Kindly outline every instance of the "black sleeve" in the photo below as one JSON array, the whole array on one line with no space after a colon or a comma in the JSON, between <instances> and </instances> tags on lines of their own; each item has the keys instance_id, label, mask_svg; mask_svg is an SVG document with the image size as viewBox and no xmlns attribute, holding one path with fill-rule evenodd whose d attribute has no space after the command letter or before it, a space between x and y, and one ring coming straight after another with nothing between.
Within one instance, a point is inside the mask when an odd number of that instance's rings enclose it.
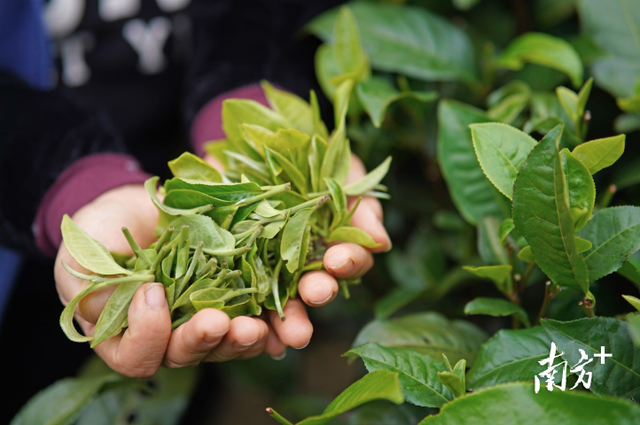
<instances>
[{"instance_id":1,"label":"black sleeve","mask_svg":"<svg viewBox=\"0 0 640 425\"><path fill-rule=\"evenodd\" d=\"M93 153L109 151L114 152L126 152L124 144L104 113L94 110L80 100L61 94L58 90L42 91L31 88L20 80L7 74L0 73L0 244L16 248L27 254L37 254L32 229L32 224L39 205L46 192L63 170L80 158Z\"/></svg>"},{"instance_id":2,"label":"black sleeve","mask_svg":"<svg viewBox=\"0 0 640 425\"><path fill-rule=\"evenodd\" d=\"M343 2L339 0L230 0L213 2L205 1L192 3L193 47L192 59L187 71L183 110L187 126L191 123L195 115L204 104L217 95L240 86L259 82L262 78L288 89L306 99L311 88L319 90L314 73L314 55L319 44L317 40L299 33L302 27L320 13Z\"/></svg>"}]
</instances>

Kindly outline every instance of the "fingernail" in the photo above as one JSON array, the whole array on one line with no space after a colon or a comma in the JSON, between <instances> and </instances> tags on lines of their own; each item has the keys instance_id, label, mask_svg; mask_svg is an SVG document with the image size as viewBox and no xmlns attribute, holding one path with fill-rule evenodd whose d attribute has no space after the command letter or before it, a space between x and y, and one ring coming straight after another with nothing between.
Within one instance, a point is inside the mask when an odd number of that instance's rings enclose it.
<instances>
[{"instance_id":1,"label":"fingernail","mask_svg":"<svg viewBox=\"0 0 640 425\"><path fill-rule=\"evenodd\" d=\"M342 262L337 265L330 265L328 266L331 271L341 274L346 274L350 273L353 269L355 265L353 260L349 257L348 259Z\"/></svg>"},{"instance_id":2,"label":"fingernail","mask_svg":"<svg viewBox=\"0 0 640 425\"><path fill-rule=\"evenodd\" d=\"M330 293L326 298L320 301L313 301L309 300L309 304L314 305L321 305L327 302L333 297L333 293Z\"/></svg>"},{"instance_id":3,"label":"fingernail","mask_svg":"<svg viewBox=\"0 0 640 425\"><path fill-rule=\"evenodd\" d=\"M271 356L273 360L279 361L283 360L286 356L286 349L282 354L275 356Z\"/></svg>"},{"instance_id":4,"label":"fingernail","mask_svg":"<svg viewBox=\"0 0 640 425\"><path fill-rule=\"evenodd\" d=\"M292 347L298 350L301 350L305 348L309 345L310 341L310 339L304 346L298 347Z\"/></svg>"},{"instance_id":5,"label":"fingernail","mask_svg":"<svg viewBox=\"0 0 640 425\"><path fill-rule=\"evenodd\" d=\"M159 310L167 307L167 302L163 285L159 283L154 283L147 286L145 290L145 297L147 305L151 308L155 310Z\"/></svg>"},{"instance_id":6,"label":"fingernail","mask_svg":"<svg viewBox=\"0 0 640 425\"><path fill-rule=\"evenodd\" d=\"M247 343L245 343L235 342L234 345L237 350L244 350L251 346L257 342L259 338L257 338L252 341Z\"/></svg>"}]
</instances>

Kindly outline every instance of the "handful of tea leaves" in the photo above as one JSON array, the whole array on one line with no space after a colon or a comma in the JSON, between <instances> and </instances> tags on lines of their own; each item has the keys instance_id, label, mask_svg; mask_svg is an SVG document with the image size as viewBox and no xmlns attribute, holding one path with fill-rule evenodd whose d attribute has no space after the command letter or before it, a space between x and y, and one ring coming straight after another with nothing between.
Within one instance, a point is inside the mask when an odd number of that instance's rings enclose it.
<instances>
[{"instance_id":1,"label":"handful of tea leaves","mask_svg":"<svg viewBox=\"0 0 640 425\"><path fill-rule=\"evenodd\" d=\"M367 232L351 226L350 220L360 201L349 211L346 196L372 196L387 198L386 188L379 183L389 170L390 158L357 182L344 184L350 168L351 153L345 122L353 80L346 80L336 90L334 99L336 128L330 136L320 116L316 95L311 91L310 103L266 83L262 84L271 109L252 100L232 99L224 101L222 110L223 124L227 139L210 143L206 149L225 165L224 175L198 157L187 153L168 163L173 175L159 191L165 196L161 201L157 194L158 176L147 180L145 187L160 213L156 231L158 240L147 249L140 248L125 227L123 232L133 251L133 256L112 253L78 227L67 215L61 225L65 245L75 261L95 274L86 275L65 267L72 275L90 282L65 308L60 319L61 327L70 340L78 342L91 341L93 347L118 334L128 326L127 316L130 303L137 289L145 282L159 282L164 285L174 329L203 308L218 308L233 318L240 315L259 315L263 308L276 310L284 321L283 308L288 299L296 296L298 282L303 272L321 269L326 244L335 241L353 242L369 248L378 246ZM112 285L119 285L108 300L97 322L93 337L80 335L72 322L77 302L92 292ZM342 280L340 284L346 296L349 282Z\"/></svg>"}]
</instances>

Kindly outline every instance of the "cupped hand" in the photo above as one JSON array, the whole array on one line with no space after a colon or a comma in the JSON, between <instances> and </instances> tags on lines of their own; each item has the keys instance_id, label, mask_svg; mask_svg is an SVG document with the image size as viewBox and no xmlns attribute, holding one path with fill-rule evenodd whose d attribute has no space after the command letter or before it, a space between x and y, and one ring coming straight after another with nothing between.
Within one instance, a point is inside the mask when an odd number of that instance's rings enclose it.
<instances>
[{"instance_id":1,"label":"cupped hand","mask_svg":"<svg viewBox=\"0 0 640 425\"><path fill-rule=\"evenodd\" d=\"M276 358L282 358L286 352L286 347L303 348L309 343L313 330L302 301L293 298L283 307L287 320L283 322L275 312L270 311L260 318L243 316L230 320L226 313L213 309L203 309L172 333L170 314L162 284L150 282L141 286L135 294L128 312L128 327L125 332L102 343L95 348L96 353L114 370L126 376L141 378L154 375L161 365L172 367L192 366L204 362L220 362L238 358L247 359L265 352ZM151 245L158 214L142 185L129 185L110 190L76 212L72 217L75 223L111 251L131 254L131 250L120 230L123 226L128 228L136 241L142 246ZM378 201L372 198L364 198L352 218L353 225L367 231L380 246L371 251L350 243L337 244L327 250L323 261L326 271L314 271L303 276L299 283L300 298L309 306L316 307L326 305L334 299L338 292L337 278L353 278L361 276L373 265L372 252L387 251L391 246L389 238L382 224L382 210ZM62 243L59 250L54 271L57 289L62 302L66 304L88 284L70 275L62 266L62 261L82 273L83 269L71 256ZM91 293L80 302L75 317L86 335L92 335L99 315L115 286ZM356 180L365 174L363 164L354 156L349 181ZM356 200L349 200L351 208Z\"/></svg>"}]
</instances>

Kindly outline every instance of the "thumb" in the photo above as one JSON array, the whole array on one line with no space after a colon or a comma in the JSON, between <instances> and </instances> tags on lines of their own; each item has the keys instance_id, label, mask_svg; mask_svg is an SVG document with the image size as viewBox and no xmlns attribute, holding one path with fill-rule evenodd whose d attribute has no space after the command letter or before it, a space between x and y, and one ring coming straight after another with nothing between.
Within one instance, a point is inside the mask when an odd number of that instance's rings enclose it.
<instances>
[{"instance_id":1,"label":"thumb","mask_svg":"<svg viewBox=\"0 0 640 425\"><path fill-rule=\"evenodd\" d=\"M122 334L106 341L96 347L96 352L116 371L127 376L141 378L153 376L161 365L166 351L171 334L171 319L163 285L159 283L148 283L141 286L136 292L128 311L128 329Z\"/></svg>"}]
</instances>

